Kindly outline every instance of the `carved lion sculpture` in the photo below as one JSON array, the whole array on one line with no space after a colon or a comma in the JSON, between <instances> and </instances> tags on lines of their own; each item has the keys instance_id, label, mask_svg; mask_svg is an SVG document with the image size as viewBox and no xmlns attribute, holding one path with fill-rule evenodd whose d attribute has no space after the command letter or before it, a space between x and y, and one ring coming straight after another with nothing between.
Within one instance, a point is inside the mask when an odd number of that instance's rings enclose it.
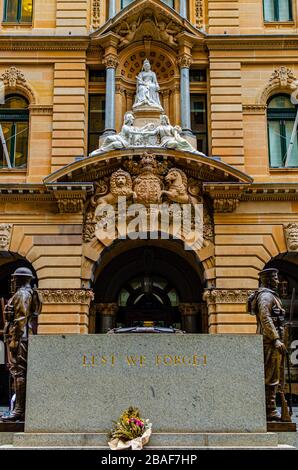
<instances>
[{"instance_id":1,"label":"carved lion sculpture","mask_svg":"<svg viewBox=\"0 0 298 470\"><path fill-rule=\"evenodd\" d=\"M129 173L121 169L119 169L111 175L110 182L110 192L99 201L100 204L109 204L113 205L116 204L119 196L125 196L128 198L134 197L136 196L132 188L132 181L131 177Z\"/></svg>"}]
</instances>

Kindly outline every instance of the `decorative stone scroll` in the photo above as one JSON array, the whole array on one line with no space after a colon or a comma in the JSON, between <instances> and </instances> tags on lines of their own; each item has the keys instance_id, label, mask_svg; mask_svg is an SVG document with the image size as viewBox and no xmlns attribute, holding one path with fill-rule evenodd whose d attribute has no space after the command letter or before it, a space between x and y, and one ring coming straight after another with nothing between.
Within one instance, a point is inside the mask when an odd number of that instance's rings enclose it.
<instances>
[{"instance_id":1,"label":"decorative stone scroll","mask_svg":"<svg viewBox=\"0 0 298 470\"><path fill-rule=\"evenodd\" d=\"M0 224L0 251L5 251L9 250L10 243L13 225L11 224Z\"/></svg>"},{"instance_id":2,"label":"decorative stone scroll","mask_svg":"<svg viewBox=\"0 0 298 470\"><path fill-rule=\"evenodd\" d=\"M80 304L89 305L94 298L94 292L90 289L38 289L39 295L40 293L41 302L45 304Z\"/></svg>"},{"instance_id":3,"label":"decorative stone scroll","mask_svg":"<svg viewBox=\"0 0 298 470\"><path fill-rule=\"evenodd\" d=\"M298 252L298 223L290 223L285 226L284 227L284 231L286 240L287 248L289 252Z\"/></svg>"}]
</instances>

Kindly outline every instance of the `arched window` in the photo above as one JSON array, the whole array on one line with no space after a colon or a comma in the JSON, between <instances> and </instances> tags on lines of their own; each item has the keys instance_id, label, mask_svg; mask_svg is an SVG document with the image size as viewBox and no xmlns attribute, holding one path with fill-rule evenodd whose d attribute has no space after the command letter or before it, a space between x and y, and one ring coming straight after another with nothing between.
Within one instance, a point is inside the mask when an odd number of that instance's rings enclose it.
<instances>
[{"instance_id":1,"label":"arched window","mask_svg":"<svg viewBox=\"0 0 298 470\"><path fill-rule=\"evenodd\" d=\"M271 98L268 104L267 116L268 126L269 149L270 161L270 166L274 168L284 167L286 162L287 152L290 142L296 115L296 108L294 104L292 104L289 96L284 94L279 94ZM290 160L286 163L288 167L294 167L298 166L298 157L297 134L296 134Z\"/></svg>"},{"instance_id":2,"label":"arched window","mask_svg":"<svg viewBox=\"0 0 298 470\"><path fill-rule=\"evenodd\" d=\"M8 95L5 100L5 103L0 105L0 121L12 168L26 168L28 151L28 140L29 118L28 101L21 96L15 95ZM0 144L0 167L7 167L3 146L4 145Z\"/></svg>"},{"instance_id":3,"label":"arched window","mask_svg":"<svg viewBox=\"0 0 298 470\"><path fill-rule=\"evenodd\" d=\"M292 21L293 18L292 13L292 0L263 0L264 20L266 22L279 22Z\"/></svg>"},{"instance_id":4,"label":"arched window","mask_svg":"<svg viewBox=\"0 0 298 470\"><path fill-rule=\"evenodd\" d=\"M32 21L33 0L4 0L4 22L15 23L31 23Z\"/></svg>"}]
</instances>

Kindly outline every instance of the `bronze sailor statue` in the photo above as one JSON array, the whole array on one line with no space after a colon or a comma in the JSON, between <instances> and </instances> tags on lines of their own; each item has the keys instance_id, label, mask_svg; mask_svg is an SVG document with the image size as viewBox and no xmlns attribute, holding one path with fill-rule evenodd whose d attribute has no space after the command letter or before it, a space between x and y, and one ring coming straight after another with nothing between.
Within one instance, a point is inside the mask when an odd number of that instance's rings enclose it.
<instances>
[{"instance_id":1,"label":"bronze sailor statue","mask_svg":"<svg viewBox=\"0 0 298 470\"><path fill-rule=\"evenodd\" d=\"M25 413L26 381L27 366L28 340L29 334L37 334L37 319L41 305L36 288L31 288L31 282L34 277L30 269L22 267L17 269L12 275L12 289L14 293L5 306L5 320L4 339L7 347L7 351L9 370L13 381L15 396L15 406L9 415L5 415L0 418L2 422L19 421L24 421Z\"/></svg>"},{"instance_id":2,"label":"bronze sailor statue","mask_svg":"<svg viewBox=\"0 0 298 470\"><path fill-rule=\"evenodd\" d=\"M265 379L266 409L267 421L291 421L291 419L286 402L284 393L285 381L285 360L287 352L284 340L284 326L285 312L278 291L279 280L277 269L270 268L262 270L259 274L259 289L252 294L248 300L248 307L249 311L252 315L256 315L257 323L257 333L264 335L263 337ZM279 392L282 400L282 416L277 409L276 400L277 391Z\"/></svg>"}]
</instances>

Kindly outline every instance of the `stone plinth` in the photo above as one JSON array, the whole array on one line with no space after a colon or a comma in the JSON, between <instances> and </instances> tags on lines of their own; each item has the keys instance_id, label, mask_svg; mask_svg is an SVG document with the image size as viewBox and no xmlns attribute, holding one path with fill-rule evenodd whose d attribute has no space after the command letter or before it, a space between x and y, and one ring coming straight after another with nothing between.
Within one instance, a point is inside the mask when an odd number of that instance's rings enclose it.
<instances>
[{"instance_id":1,"label":"stone plinth","mask_svg":"<svg viewBox=\"0 0 298 470\"><path fill-rule=\"evenodd\" d=\"M64 336L50 335L30 337L29 347L26 416L25 431L31 433L106 433L125 408L138 405L144 417L150 418L155 433L266 433L262 336L253 335L172 335L168 334L146 335L131 334L127 335L70 335Z\"/></svg>"},{"instance_id":2,"label":"stone plinth","mask_svg":"<svg viewBox=\"0 0 298 470\"><path fill-rule=\"evenodd\" d=\"M135 117L134 126L137 127L142 127L148 124L153 124L157 127L160 123L160 116L164 113L160 110L150 107L144 107L136 109L133 109L133 113Z\"/></svg>"}]
</instances>

